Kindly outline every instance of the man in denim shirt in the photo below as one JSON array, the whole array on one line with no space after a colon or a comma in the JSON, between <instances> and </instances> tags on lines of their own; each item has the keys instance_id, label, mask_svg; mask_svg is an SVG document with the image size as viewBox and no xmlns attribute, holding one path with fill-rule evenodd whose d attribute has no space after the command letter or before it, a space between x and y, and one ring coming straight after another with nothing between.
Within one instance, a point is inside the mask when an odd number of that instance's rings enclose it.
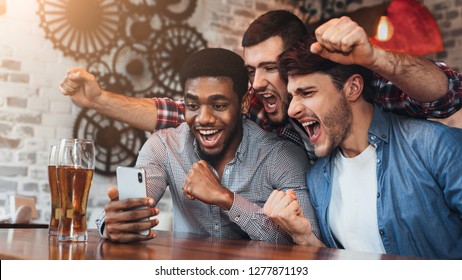
<instances>
[{"instance_id":1,"label":"man in denim shirt","mask_svg":"<svg viewBox=\"0 0 462 280\"><path fill-rule=\"evenodd\" d=\"M323 239L327 246L361 251L443 259L462 259L462 156L462 130L427 121L413 119L385 112L371 103L371 91L369 87L370 71L357 65L342 65L321 57L310 52L309 47L312 39L307 39L281 54L279 66L282 76L288 79L288 88L292 96L288 114L302 123L314 147L316 155L320 158L308 173L307 180L311 201L318 218ZM298 241L309 223L297 214L298 202L287 193L281 200L282 192L275 191L264 207L266 213L284 227Z\"/></svg>"}]
</instances>

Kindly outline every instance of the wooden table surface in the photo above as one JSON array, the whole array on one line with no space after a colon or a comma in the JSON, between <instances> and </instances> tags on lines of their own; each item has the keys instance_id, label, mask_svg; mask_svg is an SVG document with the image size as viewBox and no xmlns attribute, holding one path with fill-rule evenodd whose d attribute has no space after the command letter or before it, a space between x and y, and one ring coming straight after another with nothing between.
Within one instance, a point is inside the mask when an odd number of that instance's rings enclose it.
<instances>
[{"instance_id":1,"label":"wooden table surface","mask_svg":"<svg viewBox=\"0 0 462 280\"><path fill-rule=\"evenodd\" d=\"M96 260L100 259L111 260L148 260L152 259L169 260L206 260L247 259L264 260L273 259L283 260L300 259L318 259L322 260L351 259L365 260L370 259L408 259L400 256L372 254L343 250L295 245L284 245L258 241L217 239L162 231L158 231L155 239L145 242L125 244L117 244L101 239L96 230L89 230L89 237L87 242L59 242L54 238L49 238L47 229L15 228L17 229L0 229L0 259L4 260L11 259L54 260L65 259L76 260L83 259Z\"/></svg>"}]
</instances>

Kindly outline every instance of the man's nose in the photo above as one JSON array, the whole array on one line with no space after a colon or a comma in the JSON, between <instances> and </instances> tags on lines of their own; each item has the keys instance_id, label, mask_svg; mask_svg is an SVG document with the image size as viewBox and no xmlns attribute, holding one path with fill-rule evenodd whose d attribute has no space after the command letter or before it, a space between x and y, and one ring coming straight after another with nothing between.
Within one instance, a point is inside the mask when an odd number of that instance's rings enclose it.
<instances>
[{"instance_id":1,"label":"man's nose","mask_svg":"<svg viewBox=\"0 0 462 280\"><path fill-rule=\"evenodd\" d=\"M196 118L196 123L200 124L201 125L205 125L213 123L215 123L216 119L214 115L213 114L212 109L207 106L203 106L205 107L200 108L199 112Z\"/></svg>"},{"instance_id":2,"label":"man's nose","mask_svg":"<svg viewBox=\"0 0 462 280\"><path fill-rule=\"evenodd\" d=\"M295 97L290 101L290 102L288 110L288 114L291 118L295 118L296 119L301 115L304 108L303 104L301 103L299 98Z\"/></svg>"},{"instance_id":3,"label":"man's nose","mask_svg":"<svg viewBox=\"0 0 462 280\"><path fill-rule=\"evenodd\" d=\"M268 84L267 78L264 72L265 71L258 70L258 68L255 72L255 74L252 85L253 88L258 91L266 88Z\"/></svg>"}]
</instances>

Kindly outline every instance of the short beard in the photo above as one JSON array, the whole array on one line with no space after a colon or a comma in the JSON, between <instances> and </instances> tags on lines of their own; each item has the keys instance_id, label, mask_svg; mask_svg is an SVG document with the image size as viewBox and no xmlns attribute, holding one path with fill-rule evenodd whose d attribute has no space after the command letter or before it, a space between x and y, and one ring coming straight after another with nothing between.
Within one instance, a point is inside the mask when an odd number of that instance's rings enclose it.
<instances>
[{"instance_id":1,"label":"short beard","mask_svg":"<svg viewBox=\"0 0 462 280\"><path fill-rule=\"evenodd\" d=\"M289 101L289 97L287 97L286 100L282 100L282 98L281 97L282 109L282 115L281 119L275 120L270 119L273 125L278 126L284 125L287 123L288 115L288 110L290 102ZM289 93L286 94L289 96Z\"/></svg>"},{"instance_id":2,"label":"short beard","mask_svg":"<svg viewBox=\"0 0 462 280\"><path fill-rule=\"evenodd\" d=\"M348 102L346 98L342 97L335 107L332 108L324 119L323 121L325 128L330 128L328 132L326 129L326 136L327 141L326 146L324 152L320 151L315 145L315 154L319 157L324 157L330 155L334 149L336 149L346 137L349 131L351 125L352 119L352 115L350 107Z\"/></svg>"},{"instance_id":3,"label":"short beard","mask_svg":"<svg viewBox=\"0 0 462 280\"><path fill-rule=\"evenodd\" d=\"M224 141L223 147L220 151L213 153L208 153L204 151L200 145L198 145L198 150L200 158L208 162L213 164L219 162L224 156L228 150L231 145L231 143L238 134L239 130L242 126L242 121L238 121L235 126L230 133L228 138Z\"/></svg>"}]
</instances>

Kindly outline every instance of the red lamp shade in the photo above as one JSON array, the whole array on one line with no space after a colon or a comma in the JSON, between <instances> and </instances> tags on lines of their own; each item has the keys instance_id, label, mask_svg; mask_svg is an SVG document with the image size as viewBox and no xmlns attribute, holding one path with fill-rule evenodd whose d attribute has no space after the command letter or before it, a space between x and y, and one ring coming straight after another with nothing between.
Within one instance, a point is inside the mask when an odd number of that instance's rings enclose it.
<instances>
[{"instance_id":1,"label":"red lamp shade","mask_svg":"<svg viewBox=\"0 0 462 280\"><path fill-rule=\"evenodd\" d=\"M443 44L440 32L437 23L427 8L416 0L393 0L387 8L387 15L393 26L394 30L394 35L389 41L379 41L373 37L370 38L372 43L385 49L418 55L422 55L439 52L443 50Z\"/></svg>"}]
</instances>

